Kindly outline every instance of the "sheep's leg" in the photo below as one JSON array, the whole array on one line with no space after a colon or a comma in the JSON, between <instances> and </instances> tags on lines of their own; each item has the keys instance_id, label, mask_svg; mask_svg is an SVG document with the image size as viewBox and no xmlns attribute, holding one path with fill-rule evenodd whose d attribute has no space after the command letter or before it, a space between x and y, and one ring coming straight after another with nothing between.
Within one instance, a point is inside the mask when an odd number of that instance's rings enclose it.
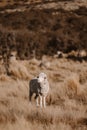
<instances>
[{"instance_id":1,"label":"sheep's leg","mask_svg":"<svg viewBox=\"0 0 87 130\"><path fill-rule=\"evenodd\" d=\"M43 97L43 103L45 109L46 106L46 96Z\"/></svg>"},{"instance_id":2,"label":"sheep's leg","mask_svg":"<svg viewBox=\"0 0 87 130\"><path fill-rule=\"evenodd\" d=\"M40 106L42 109L42 96L40 94Z\"/></svg>"},{"instance_id":3,"label":"sheep's leg","mask_svg":"<svg viewBox=\"0 0 87 130\"><path fill-rule=\"evenodd\" d=\"M37 108L39 106L38 97L36 98L36 102Z\"/></svg>"},{"instance_id":4,"label":"sheep's leg","mask_svg":"<svg viewBox=\"0 0 87 130\"><path fill-rule=\"evenodd\" d=\"M34 93L30 92L29 96L29 100L31 103L31 99L33 94Z\"/></svg>"},{"instance_id":5,"label":"sheep's leg","mask_svg":"<svg viewBox=\"0 0 87 130\"><path fill-rule=\"evenodd\" d=\"M36 105L39 106L38 100L38 96L39 96L37 93L35 97L36 101Z\"/></svg>"}]
</instances>

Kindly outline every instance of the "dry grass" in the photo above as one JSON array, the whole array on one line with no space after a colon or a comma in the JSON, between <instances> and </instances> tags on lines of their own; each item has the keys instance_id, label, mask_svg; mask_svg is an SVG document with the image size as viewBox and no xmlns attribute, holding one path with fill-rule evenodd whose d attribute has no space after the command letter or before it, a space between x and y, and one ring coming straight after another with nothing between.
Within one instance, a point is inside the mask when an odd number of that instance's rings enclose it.
<instances>
[{"instance_id":1,"label":"dry grass","mask_svg":"<svg viewBox=\"0 0 87 130\"><path fill-rule=\"evenodd\" d=\"M17 79L18 78L18 79L25 79L26 80L26 79L29 79L30 77L29 73L28 73L28 70L27 71L26 64L24 64L24 62L18 61L16 59L15 61L10 63L9 71L11 75L12 76ZM26 63L26 62L25 63Z\"/></svg>"},{"instance_id":2,"label":"dry grass","mask_svg":"<svg viewBox=\"0 0 87 130\"><path fill-rule=\"evenodd\" d=\"M81 82L86 74L83 73L87 71L86 65L87 65L86 61L82 63L69 61L68 60L62 59L56 60L58 59L52 59L51 57L46 59L49 61L51 65L51 69L43 68L39 67L39 65L40 61L35 61L35 59L34 59L30 61L15 61L15 63L10 63L10 71L11 75L9 76L4 75L6 74L1 74L0 77L0 129L3 130L7 130L5 129L12 130L17 130L15 129L22 130L28 129L31 130L35 129L42 130L66 130L64 129L71 130L86 130L87 128L87 82ZM48 96L46 100L47 100L47 106L45 110L43 107L43 109L36 107L34 99L31 105L28 98L29 96L29 80L33 77L37 75L41 71L45 72L48 76L48 77L50 84L50 91ZM81 67L81 71L79 71L80 69Z\"/></svg>"}]
</instances>

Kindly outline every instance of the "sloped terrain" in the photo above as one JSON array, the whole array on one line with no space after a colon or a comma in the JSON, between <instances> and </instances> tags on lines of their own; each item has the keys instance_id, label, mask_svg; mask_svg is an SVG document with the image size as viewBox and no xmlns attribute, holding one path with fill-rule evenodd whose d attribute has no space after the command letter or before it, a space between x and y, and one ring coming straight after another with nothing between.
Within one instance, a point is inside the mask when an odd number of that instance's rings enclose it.
<instances>
[{"instance_id":1,"label":"sloped terrain","mask_svg":"<svg viewBox=\"0 0 87 130\"><path fill-rule=\"evenodd\" d=\"M12 50L16 50L18 54L19 57L23 59L28 59L32 56L32 51L35 50L36 52L37 57L41 57L44 54L51 55L55 54L58 50L60 50L64 52L69 52L72 50L76 50L83 49L87 50L87 4L85 1L82 3L76 2L78 3L65 1L61 2L51 2L35 4L36 3L30 4L29 5L26 1L24 5L23 2L18 4L18 5L13 4L8 6L8 5L2 8L1 6L0 17L0 36L1 34L0 41L0 47L10 51ZM7 48L5 44L9 44L7 46ZM15 39L15 44L14 42ZM2 48L1 51L3 50Z\"/></svg>"}]
</instances>

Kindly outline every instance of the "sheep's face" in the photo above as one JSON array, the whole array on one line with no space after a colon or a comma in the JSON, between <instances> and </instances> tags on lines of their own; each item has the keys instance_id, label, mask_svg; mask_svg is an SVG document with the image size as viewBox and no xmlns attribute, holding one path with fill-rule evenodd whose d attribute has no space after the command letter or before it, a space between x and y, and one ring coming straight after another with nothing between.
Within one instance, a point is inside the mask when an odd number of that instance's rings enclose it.
<instances>
[{"instance_id":1,"label":"sheep's face","mask_svg":"<svg viewBox=\"0 0 87 130\"><path fill-rule=\"evenodd\" d=\"M44 73L40 73L38 77L37 76L38 82L39 83L41 83L45 81L46 79L47 81L47 75Z\"/></svg>"}]
</instances>

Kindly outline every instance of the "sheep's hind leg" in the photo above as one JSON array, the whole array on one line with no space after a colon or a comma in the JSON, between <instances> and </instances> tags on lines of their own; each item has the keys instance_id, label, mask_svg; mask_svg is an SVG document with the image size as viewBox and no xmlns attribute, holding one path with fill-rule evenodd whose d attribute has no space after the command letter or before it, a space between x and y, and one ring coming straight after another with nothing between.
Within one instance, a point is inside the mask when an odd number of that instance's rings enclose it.
<instances>
[{"instance_id":1,"label":"sheep's hind leg","mask_svg":"<svg viewBox=\"0 0 87 130\"><path fill-rule=\"evenodd\" d=\"M29 96L29 100L31 103L31 99L33 94L34 93L30 92Z\"/></svg>"},{"instance_id":2,"label":"sheep's hind leg","mask_svg":"<svg viewBox=\"0 0 87 130\"><path fill-rule=\"evenodd\" d=\"M37 108L39 106L38 95L36 93L35 100L36 98L36 102Z\"/></svg>"}]
</instances>

